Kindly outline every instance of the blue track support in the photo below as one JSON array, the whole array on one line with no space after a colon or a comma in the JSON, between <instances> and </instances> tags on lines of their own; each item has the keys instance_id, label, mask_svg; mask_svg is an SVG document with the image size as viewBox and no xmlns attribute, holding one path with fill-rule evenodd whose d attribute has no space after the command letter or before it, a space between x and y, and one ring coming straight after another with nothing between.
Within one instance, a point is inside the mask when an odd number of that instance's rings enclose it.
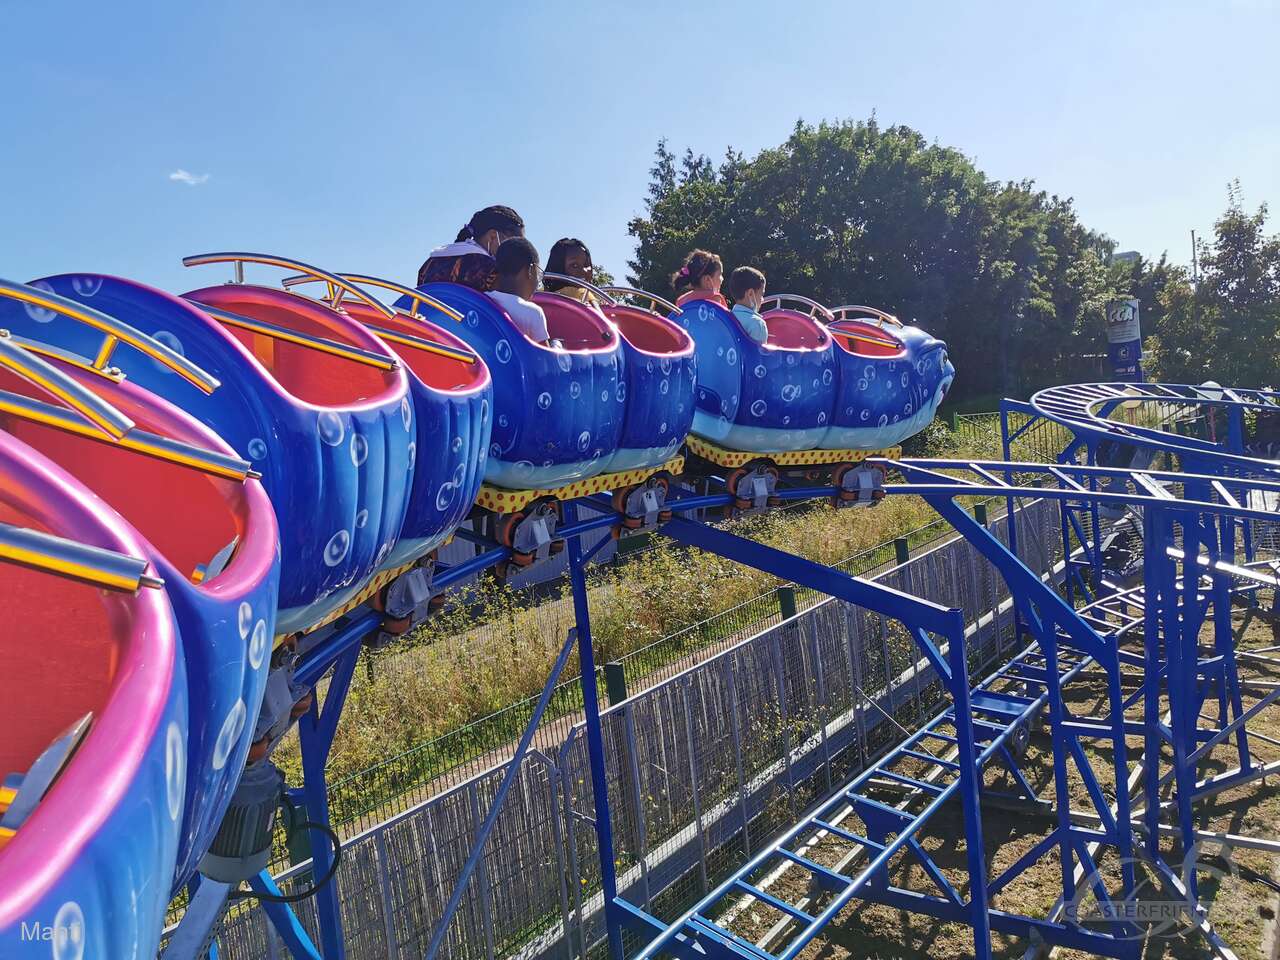
<instances>
[{"instance_id":1,"label":"blue track support","mask_svg":"<svg viewBox=\"0 0 1280 960\"><path fill-rule=\"evenodd\" d=\"M705 912L745 881L747 876L773 856L781 856L808 869L819 883L838 891L836 896L777 957L790 960L862 889L871 889L897 850L910 847L921 857L924 852L913 839L922 824L952 796L960 798L965 820L967 865L970 873L970 900L964 907L965 918L974 928L976 957L990 957L990 929L979 795L979 764L970 699L963 614L714 528L682 519L672 519L663 530L677 541L701 548L902 621L939 674L952 697L953 708L932 723L953 723L957 756L952 765L957 774L949 785L929 791L936 796L920 817L906 817L911 826L900 828L892 842L872 845L877 852L871 863L856 879L838 875L822 876L826 871L788 851L785 846L812 825L812 821L803 822L756 857L639 953L635 960L645 960L669 948L680 934L756 960L770 956L714 924ZM868 816L875 808L874 802L855 793L874 771L869 771L835 799L836 803L850 800ZM993 728L984 758L999 750L1013 725L983 724ZM919 733L878 766L883 771L911 751L927 733ZM928 634L947 638L947 652L945 659Z\"/></svg>"},{"instance_id":2,"label":"blue track support","mask_svg":"<svg viewBox=\"0 0 1280 960\"><path fill-rule=\"evenodd\" d=\"M1055 741L1054 775L1064 899L1069 900L1075 895L1073 872L1074 854L1072 835L1076 829L1069 819L1070 795L1067 760L1077 745L1074 732L1063 727L1067 717L1060 684L1059 645L1060 637L1093 659L1106 673L1112 703L1120 703L1120 667L1115 637L1102 637L1079 618L1078 613L1019 561L991 532L977 522L952 499L936 496L929 498L931 505L992 563L1005 579L1012 593L1024 598L1026 615L1046 660L1050 728ZM1117 792L1115 844L1121 858L1132 857L1131 803L1126 790ZM1122 783L1128 767L1123 710L1109 712L1115 782ZM1078 764L1078 772L1084 779L1103 819L1109 816L1094 775L1087 764ZM1133 897L1135 879L1132 864L1126 864L1123 877L1125 898Z\"/></svg>"},{"instance_id":3,"label":"blue track support","mask_svg":"<svg viewBox=\"0 0 1280 960\"><path fill-rule=\"evenodd\" d=\"M903 759L929 757L937 743L959 745L959 739L941 731L956 728L966 702L948 708L817 807L815 811L762 850L686 914L671 925L645 924L637 928L654 939L637 956L637 960L669 951L690 959L697 948L712 956L747 957L751 960L783 960L794 957L854 898L890 903L887 865L899 850L909 850L925 863L926 873L936 874L916 837L935 812L958 797L966 807L965 794L978 784L977 771L995 757L1008 758L1007 743L1013 731L1044 707L1048 697L1042 655L1032 646L987 678L976 690L969 706L974 750L984 741L970 780L962 775L966 764L935 758L934 767L944 778L929 788L929 805L914 817L865 794ZM771 955L738 938L708 918L726 898L742 894L741 884L780 859L809 871L820 885L837 896L780 950ZM969 903L955 901L950 883L938 884L947 895L941 898L910 894L920 913L971 924L980 910L982 918L975 927L975 937L984 938L985 925L1027 935L1033 928L1054 943L1078 945L1077 935L1063 926L991 912L981 861L981 832L970 833L966 824L966 841L980 841L968 849L970 869L977 869L981 891L970 880L973 891ZM871 861L855 875L833 873L788 848L816 831L829 831L865 849ZM867 825L868 838L831 823L839 808L848 804ZM1037 696L1010 699L993 691L997 684L1028 683L1043 691ZM1093 664L1083 656L1061 665L1063 683ZM947 651L960 676L963 645L949 642ZM629 918L648 917L635 906L619 901ZM980 710L1001 722L973 719L973 712ZM986 956L986 942L975 943L977 956ZM1100 937L1096 943L1115 943L1112 937ZM956 630L962 627L962 617L956 613ZM1080 830L1080 837L1092 836L1089 831Z\"/></svg>"},{"instance_id":4,"label":"blue track support","mask_svg":"<svg viewBox=\"0 0 1280 960\"><path fill-rule=\"evenodd\" d=\"M1244 711L1231 622L1232 602L1231 577L1220 572L1212 572L1211 576L1211 591L1214 614L1214 651L1220 662L1215 671L1219 710L1219 726L1224 727L1242 716ZM1237 524L1230 518L1222 518L1217 524L1204 523L1202 534L1208 547L1209 561L1235 565L1235 531ZM1252 765L1246 732L1242 722L1235 734L1238 760L1242 770L1248 771Z\"/></svg>"},{"instance_id":5,"label":"blue track support","mask_svg":"<svg viewBox=\"0 0 1280 960\"><path fill-rule=\"evenodd\" d=\"M324 960L306 931L288 904L264 900L261 905L295 960ZM282 892L266 870L249 880L250 887L256 892L278 897Z\"/></svg>"},{"instance_id":6,"label":"blue track support","mask_svg":"<svg viewBox=\"0 0 1280 960\"><path fill-rule=\"evenodd\" d=\"M778 577L900 620L937 635L948 635L954 611L883 585L852 576L841 571L735 535L718 528L677 517L666 524L662 532L674 540L703 549ZM929 656L940 662L940 656L935 649Z\"/></svg>"},{"instance_id":7,"label":"blue track support","mask_svg":"<svg viewBox=\"0 0 1280 960\"><path fill-rule=\"evenodd\" d=\"M575 538L568 542L569 569L577 630L586 737L589 755L595 816L595 828L599 849L608 941L613 960L623 960L622 928L623 918L616 903L617 897L616 870L603 740L600 718L585 569L590 556L584 556L579 539ZM566 506L566 517L571 523L576 517L576 508L571 504Z\"/></svg>"},{"instance_id":8,"label":"blue track support","mask_svg":"<svg viewBox=\"0 0 1280 960\"><path fill-rule=\"evenodd\" d=\"M454 888L434 931L425 956L429 960L437 956L451 921L460 904L470 878L482 859L485 847L510 790L519 775L520 769L561 674L575 645L576 630L570 632L549 675L532 716L507 767L488 813L478 832L469 856L455 883Z\"/></svg>"},{"instance_id":9,"label":"blue track support","mask_svg":"<svg viewBox=\"0 0 1280 960\"><path fill-rule=\"evenodd\" d=\"M953 627L948 638L948 653L951 665L950 691L954 700L955 728L957 741L960 788L966 835L966 857L970 881L970 924L974 931L975 957L979 960L990 960L991 954L989 907L987 895L987 877L982 830L982 815L979 797L980 778L973 726L969 721L971 713L964 617L957 610L953 618Z\"/></svg>"},{"instance_id":10,"label":"blue track support","mask_svg":"<svg viewBox=\"0 0 1280 960\"><path fill-rule=\"evenodd\" d=\"M350 616L329 636L309 652L294 674L294 682L302 686L314 686L336 661L354 647L358 649L363 640L383 623L383 615L375 611L365 610Z\"/></svg>"},{"instance_id":11,"label":"blue track support","mask_svg":"<svg viewBox=\"0 0 1280 960\"><path fill-rule=\"evenodd\" d=\"M318 698L314 698L308 711L299 721L299 738L304 780L303 789L308 817L327 826L331 822L325 768L339 718L343 708L360 651L360 645L355 645L342 654L335 667L323 708L319 706ZM316 891L315 902L320 924L321 942L324 960L344 960L346 955L335 878ZM311 840L313 877L324 877L332 867L334 854L327 836L313 833Z\"/></svg>"}]
</instances>

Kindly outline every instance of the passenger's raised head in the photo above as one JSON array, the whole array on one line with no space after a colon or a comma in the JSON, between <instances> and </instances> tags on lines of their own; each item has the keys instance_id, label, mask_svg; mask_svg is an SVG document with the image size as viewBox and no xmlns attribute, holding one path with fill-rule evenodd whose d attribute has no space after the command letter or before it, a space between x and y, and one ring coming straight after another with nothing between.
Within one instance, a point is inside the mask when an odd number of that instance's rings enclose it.
<instances>
[{"instance_id":1,"label":"passenger's raised head","mask_svg":"<svg viewBox=\"0 0 1280 960\"><path fill-rule=\"evenodd\" d=\"M546 268L547 272L565 275L592 283L594 267L590 251L584 242L576 238L563 238L555 242L549 253ZM562 288L570 286L563 281L559 281L548 278L544 282L544 288L549 291L563 292Z\"/></svg>"},{"instance_id":2,"label":"passenger's raised head","mask_svg":"<svg viewBox=\"0 0 1280 960\"><path fill-rule=\"evenodd\" d=\"M494 257L499 246L505 239L524 236L524 221L511 207L496 205L478 210L458 233L455 242L433 249L419 270L417 281L419 286L437 282L459 283L480 291L492 290L495 282Z\"/></svg>"},{"instance_id":3,"label":"passenger's raised head","mask_svg":"<svg viewBox=\"0 0 1280 960\"><path fill-rule=\"evenodd\" d=\"M685 259L681 268L672 275L671 281L674 291L678 294L677 304L694 299L703 299L712 300L724 305L724 299L720 292L723 276L723 263L718 255L702 249L694 249Z\"/></svg>"},{"instance_id":4,"label":"passenger's raised head","mask_svg":"<svg viewBox=\"0 0 1280 960\"><path fill-rule=\"evenodd\" d=\"M459 232L455 242L470 240L482 247L493 256L497 250L506 239L524 236L524 221L514 209L501 205L493 205L476 212L471 219Z\"/></svg>"},{"instance_id":5,"label":"passenger's raised head","mask_svg":"<svg viewBox=\"0 0 1280 960\"><path fill-rule=\"evenodd\" d=\"M729 295L735 304L744 304L753 310L758 311L764 298L766 283L765 275L758 269L748 266L739 266L732 272L729 282Z\"/></svg>"},{"instance_id":6,"label":"passenger's raised head","mask_svg":"<svg viewBox=\"0 0 1280 960\"><path fill-rule=\"evenodd\" d=\"M747 266L740 266L733 271L729 284L730 295L734 302L732 312L748 337L757 343L764 344L768 340L769 334L768 325L758 312L765 295L766 278L760 270Z\"/></svg>"},{"instance_id":7,"label":"passenger's raised head","mask_svg":"<svg viewBox=\"0 0 1280 960\"><path fill-rule=\"evenodd\" d=\"M497 289L528 300L537 289L539 261L539 255L533 244L523 237L515 237L504 241L497 249L496 257L497 277Z\"/></svg>"}]
</instances>

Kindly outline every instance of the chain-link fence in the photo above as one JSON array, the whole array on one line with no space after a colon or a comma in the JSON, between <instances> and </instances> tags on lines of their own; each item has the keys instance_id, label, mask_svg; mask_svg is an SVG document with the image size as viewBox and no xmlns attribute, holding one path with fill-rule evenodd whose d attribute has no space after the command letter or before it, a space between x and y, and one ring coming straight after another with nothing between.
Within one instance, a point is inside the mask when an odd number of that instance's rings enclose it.
<instances>
[{"instance_id":1,"label":"chain-link fence","mask_svg":"<svg viewBox=\"0 0 1280 960\"><path fill-rule=\"evenodd\" d=\"M671 919L785 826L940 709L943 694L934 674L897 622L830 599L727 648L608 709L602 719L620 892L659 917ZM526 757L441 952L451 958L585 958L604 937L600 873L585 736L580 723L544 740ZM335 880L350 959L422 957L506 767L500 764L348 840ZM879 582L967 612L969 660L975 679L1015 649L1016 633L1008 591L998 574L966 540L949 540L874 578ZM1059 510L1051 501L1033 501L1017 512L1019 551L1029 568L1051 577L1061 554ZM243 905L223 921L217 939L223 960L278 956L281 950L260 906ZM280 881L287 891L308 884L305 864L291 869ZM315 935L315 909L309 900L298 906L300 921ZM1003 517L990 526L1004 540L1009 526Z\"/></svg>"}]
</instances>

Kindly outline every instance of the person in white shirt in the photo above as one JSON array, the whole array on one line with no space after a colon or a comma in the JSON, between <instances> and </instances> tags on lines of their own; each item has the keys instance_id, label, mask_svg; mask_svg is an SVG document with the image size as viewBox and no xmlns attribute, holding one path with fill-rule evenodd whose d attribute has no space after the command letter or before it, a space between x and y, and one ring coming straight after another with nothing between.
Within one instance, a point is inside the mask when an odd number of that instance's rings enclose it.
<instances>
[{"instance_id":1,"label":"person in white shirt","mask_svg":"<svg viewBox=\"0 0 1280 960\"><path fill-rule=\"evenodd\" d=\"M540 274L538 253L534 245L522 236L505 240L498 248L496 255L496 289L487 294L505 311L516 327L530 339L541 344L549 344L550 338L545 314L541 307L530 300L537 288Z\"/></svg>"}]
</instances>

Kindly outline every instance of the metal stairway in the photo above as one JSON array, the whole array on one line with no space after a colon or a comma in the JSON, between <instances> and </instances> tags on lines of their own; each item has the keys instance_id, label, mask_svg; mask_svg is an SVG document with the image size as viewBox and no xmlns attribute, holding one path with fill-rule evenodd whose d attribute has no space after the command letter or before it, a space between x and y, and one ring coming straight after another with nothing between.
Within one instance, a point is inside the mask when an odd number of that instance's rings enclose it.
<instances>
[{"instance_id":1,"label":"metal stairway","mask_svg":"<svg viewBox=\"0 0 1280 960\"><path fill-rule=\"evenodd\" d=\"M933 816L955 796L960 786L960 767L949 755L956 745L954 709L948 708L839 790L668 927L621 899L618 904L651 931L662 931L633 960L669 953L686 958L746 957L752 960L792 960L855 896L873 900L889 889L890 861L902 850L914 856L935 884L938 895L960 916L970 905L924 850L916 837ZM971 729L980 749L977 765L980 774L994 758L1002 760L1031 803L1036 793L1020 772L1014 753L1026 748L1026 739L1048 700L1047 659L1033 644L971 691ZM774 951L764 950L717 920L745 896L794 921L786 939ZM813 913L759 887L752 880L785 864L807 872L822 908ZM1058 683L1065 683L1092 664L1090 656L1063 648L1058 655ZM805 851L823 836L844 846L840 869L818 863ZM865 825L859 833L844 822L852 814ZM884 798L886 791L906 795L896 806ZM866 863L855 871L845 871L857 861Z\"/></svg>"}]
</instances>

